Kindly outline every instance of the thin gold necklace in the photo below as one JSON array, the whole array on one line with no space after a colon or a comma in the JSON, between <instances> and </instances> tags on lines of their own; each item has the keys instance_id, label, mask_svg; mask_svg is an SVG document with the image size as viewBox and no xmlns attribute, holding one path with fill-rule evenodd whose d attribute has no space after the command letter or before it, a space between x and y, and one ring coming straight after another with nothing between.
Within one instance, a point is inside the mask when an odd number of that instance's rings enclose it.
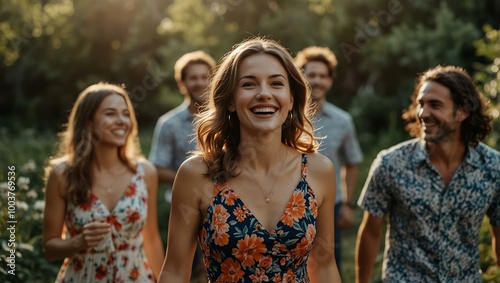
<instances>
[{"instance_id":1,"label":"thin gold necklace","mask_svg":"<svg viewBox=\"0 0 500 283\"><path fill-rule=\"evenodd\" d=\"M270 198L269 198L272 194L274 190L274 187L278 178L280 175L284 165L286 158L287 160L288 149L287 151L285 147L285 157L283 160L279 171L275 178L274 182L272 186L271 190L267 196L266 195L260 183L253 173L252 170L248 170L252 176L259 186L260 189L262 193L265 198L265 202L268 203L270 202Z\"/></svg>"}]
</instances>

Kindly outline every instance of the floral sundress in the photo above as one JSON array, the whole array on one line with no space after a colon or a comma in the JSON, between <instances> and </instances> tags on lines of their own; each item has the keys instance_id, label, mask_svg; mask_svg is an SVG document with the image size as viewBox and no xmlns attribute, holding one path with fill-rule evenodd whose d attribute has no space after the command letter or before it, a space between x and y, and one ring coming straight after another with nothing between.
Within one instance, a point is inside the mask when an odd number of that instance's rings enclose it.
<instances>
[{"instance_id":1,"label":"floral sundress","mask_svg":"<svg viewBox=\"0 0 500 283\"><path fill-rule=\"evenodd\" d=\"M89 202L77 206L68 203L65 219L67 230L66 238L71 238L82 232L83 225L97 219L104 219L111 224L111 234L95 247L80 252L73 257L65 259L58 274L56 282L73 282L77 283L92 282L154 282L154 277L143 251L143 239L141 231L146 221L147 213L147 188L143 178L144 173L141 162L137 167L137 172L132 177L127 189L114 208L110 211L93 193Z\"/></svg>"},{"instance_id":2,"label":"floral sundress","mask_svg":"<svg viewBox=\"0 0 500 283\"><path fill-rule=\"evenodd\" d=\"M226 184L216 184L214 190L214 196L211 204L208 208L206 217L199 232L199 239L203 253L205 264L210 282L309 282L307 274L307 267L308 255L312 247L316 234L317 203L313 192L306 181L307 155L302 155L302 177L288 202L285 210L275 228L271 231L266 230L233 190Z\"/></svg>"}]
</instances>

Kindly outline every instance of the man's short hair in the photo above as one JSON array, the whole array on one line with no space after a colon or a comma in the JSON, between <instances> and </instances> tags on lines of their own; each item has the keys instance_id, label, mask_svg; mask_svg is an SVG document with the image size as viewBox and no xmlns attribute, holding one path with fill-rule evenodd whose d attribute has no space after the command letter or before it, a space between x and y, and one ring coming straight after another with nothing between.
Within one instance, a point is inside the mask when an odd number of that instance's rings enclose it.
<instances>
[{"instance_id":1,"label":"man's short hair","mask_svg":"<svg viewBox=\"0 0 500 283\"><path fill-rule=\"evenodd\" d=\"M309 46L298 52L295 58L295 64L297 68L303 70L305 66L308 62L314 61L318 61L324 63L328 68L329 77L333 78L338 62L335 55L329 48L325 47L313 46Z\"/></svg>"},{"instance_id":2,"label":"man's short hair","mask_svg":"<svg viewBox=\"0 0 500 283\"><path fill-rule=\"evenodd\" d=\"M189 65L194 64L205 64L211 69L215 67L216 63L214 59L210 55L203 51L200 50L191 52L185 54L177 60L174 66L174 75L176 81L184 81L186 74L186 70Z\"/></svg>"}]
</instances>

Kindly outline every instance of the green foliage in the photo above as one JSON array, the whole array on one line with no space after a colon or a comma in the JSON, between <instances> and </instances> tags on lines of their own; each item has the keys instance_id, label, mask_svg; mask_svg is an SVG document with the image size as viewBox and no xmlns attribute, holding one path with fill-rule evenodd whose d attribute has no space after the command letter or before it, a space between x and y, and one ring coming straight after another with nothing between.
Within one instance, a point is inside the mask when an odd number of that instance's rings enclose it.
<instances>
[{"instance_id":1,"label":"green foliage","mask_svg":"<svg viewBox=\"0 0 500 283\"><path fill-rule=\"evenodd\" d=\"M373 46L371 59L374 65L383 67L390 62L385 61L386 58L396 58L396 65L404 69L417 70L424 70L428 68L439 64L460 65L464 65L469 63L460 57L466 48L471 48L470 42L480 37L480 33L473 24L457 18L452 10L446 5L440 5L434 16L435 24L429 26L422 23L403 23L394 27L389 35L377 39ZM451 46L450 42L454 42Z\"/></svg>"},{"instance_id":2,"label":"green foliage","mask_svg":"<svg viewBox=\"0 0 500 283\"><path fill-rule=\"evenodd\" d=\"M2 205L0 212L0 225L2 232L0 238L1 249L0 258L0 272L3 282L53 282L61 262L50 262L45 259L42 252L42 222L44 206L44 193L43 170L45 160L53 150L54 138L47 134L41 134L31 130L25 130L19 136L14 136L10 133L5 131L0 132L0 156L5 157L0 160L0 201ZM15 277L6 273L11 269L7 264L12 262L8 258L11 250L15 250ZM11 242L11 233L15 238L15 242ZM7 232L7 227L16 228ZM8 177L14 177L9 180L13 182L8 184ZM9 175L8 172L14 172L14 175ZM8 223L8 221L16 221L16 223ZM14 190L8 190L11 185ZM9 201L14 202L11 207Z\"/></svg>"},{"instance_id":3,"label":"green foliage","mask_svg":"<svg viewBox=\"0 0 500 283\"><path fill-rule=\"evenodd\" d=\"M475 73L475 80L480 83L480 89L489 101L489 110L494 119L493 122L493 130L486 141L489 145L500 148L500 123L499 119L500 113L500 30L496 30L488 25L484 27L485 37L480 40L474 42L477 49L477 55L485 57L488 60L486 64L477 63L475 67L479 70Z\"/></svg>"},{"instance_id":4,"label":"green foliage","mask_svg":"<svg viewBox=\"0 0 500 283\"><path fill-rule=\"evenodd\" d=\"M489 228L489 222L487 218L484 218L480 233L480 245L479 249L480 253L480 266L483 273L483 282L494 283L500 283L500 268L496 266L496 265L492 256L491 243L491 236Z\"/></svg>"},{"instance_id":5,"label":"green foliage","mask_svg":"<svg viewBox=\"0 0 500 283\"><path fill-rule=\"evenodd\" d=\"M367 87L360 88L356 97L353 101L349 110L355 122L358 139L367 160L372 160L380 149L387 148L395 144L408 138L408 135L404 133L402 122L399 118L401 114L400 105L403 103L396 97L380 97L375 94L373 88Z\"/></svg>"}]
</instances>

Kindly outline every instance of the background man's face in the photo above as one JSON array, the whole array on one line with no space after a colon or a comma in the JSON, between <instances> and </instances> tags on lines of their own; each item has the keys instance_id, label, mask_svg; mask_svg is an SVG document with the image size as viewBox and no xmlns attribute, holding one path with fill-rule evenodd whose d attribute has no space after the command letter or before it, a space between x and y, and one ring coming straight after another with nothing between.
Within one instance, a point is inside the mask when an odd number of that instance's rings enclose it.
<instances>
[{"instance_id":1,"label":"background man's face","mask_svg":"<svg viewBox=\"0 0 500 283\"><path fill-rule=\"evenodd\" d=\"M185 71L186 75L183 81L183 85L185 89L185 95L189 95L192 100L200 105L204 104L206 100L207 96L205 95L205 91L208 85L209 66L203 63L197 63L193 64L190 64L187 66Z\"/></svg>"},{"instance_id":2,"label":"background man's face","mask_svg":"<svg viewBox=\"0 0 500 283\"><path fill-rule=\"evenodd\" d=\"M327 65L322 62L318 61L309 61L304 67L304 73L312 89L312 99L315 101L319 101L325 99L327 91L331 88L332 84L332 79L329 75Z\"/></svg>"}]
</instances>

